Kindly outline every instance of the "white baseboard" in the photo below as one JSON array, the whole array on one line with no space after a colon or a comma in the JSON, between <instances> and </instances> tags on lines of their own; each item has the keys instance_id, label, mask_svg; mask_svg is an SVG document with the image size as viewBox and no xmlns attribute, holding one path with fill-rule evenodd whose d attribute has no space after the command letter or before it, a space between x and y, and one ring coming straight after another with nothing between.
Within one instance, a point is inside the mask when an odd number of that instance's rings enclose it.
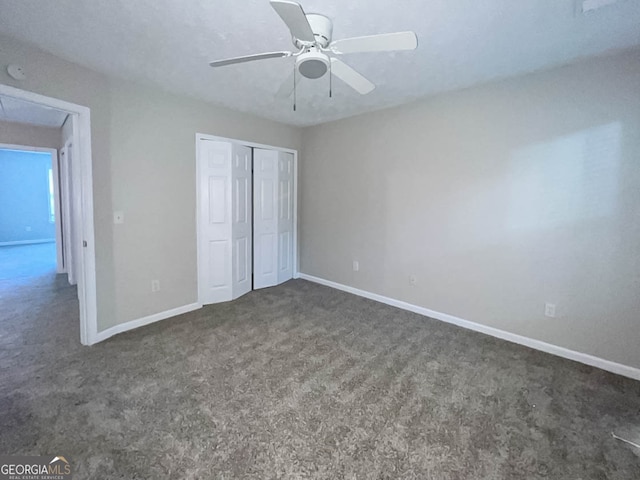
<instances>
[{"instance_id":1,"label":"white baseboard","mask_svg":"<svg viewBox=\"0 0 640 480\"><path fill-rule=\"evenodd\" d=\"M119 324L97 333L94 339L90 344L94 344L100 342L117 334L131 330L159 321L195 310L202 308L202 304L198 303L193 303L147 316L142 318Z\"/></svg>"},{"instance_id":2,"label":"white baseboard","mask_svg":"<svg viewBox=\"0 0 640 480\"><path fill-rule=\"evenodd\" d=\"M398 300L306 274L300 273L299 278L320 284L412 312L478 332L558 356L637 380L640 380L640 369L600 358L541 341L463 319Z\"/></svg>"},{"instance_id":3,"label":"white baseboard","mask_svg":"<svg viewBox=\"0 0 640 480\"><path fill-rule=\"evenodd\" d=\"M40 239L28 240L18 241L4 242L0 242L0 247L5 246L30 245L29 244L53 243L55 243L55 238L51 238L49 239Z\"/></svg>"}]
</instances>

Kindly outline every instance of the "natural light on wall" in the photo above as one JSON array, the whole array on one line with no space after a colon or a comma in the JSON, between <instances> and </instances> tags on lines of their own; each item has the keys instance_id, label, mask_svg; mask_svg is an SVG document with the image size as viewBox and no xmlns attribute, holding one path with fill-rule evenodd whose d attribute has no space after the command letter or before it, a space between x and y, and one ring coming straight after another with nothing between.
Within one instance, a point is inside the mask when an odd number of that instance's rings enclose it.
<instances>
[{"instance_id":1,"label":"natural light on wall","mask_svg":"<svg viewBox=\"0 0 640 480\"><path fill-rule=\"evenodd\" d=\"M49 222L51 223L55 223L55 200L54 187L53 172L52 168L48 168L48 188Z\"/></svg>"},{"instance_id":2,"label":"natural light on wall","mask_svg":"<svg viewBox=\"0 0 640 480\"><path fill-rule=\"evenodd\" d=\"M598 219L610 216L615 212L618 200L619 168L621 149L621 124L616 122L584 130L548 141L524 147L514 152L510 169L510 187L508 207L508 228L515 230L526 230L562 226L581 221Z\"/></svg>"}]
</instances>

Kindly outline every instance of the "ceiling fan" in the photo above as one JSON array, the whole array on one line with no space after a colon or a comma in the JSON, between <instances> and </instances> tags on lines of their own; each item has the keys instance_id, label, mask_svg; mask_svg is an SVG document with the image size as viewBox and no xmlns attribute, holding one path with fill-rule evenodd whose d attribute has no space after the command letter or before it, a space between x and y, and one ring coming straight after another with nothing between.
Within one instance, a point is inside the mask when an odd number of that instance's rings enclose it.
<instances>
[{"instance_id":1,"label":"ceiling fan","mask_svg":"<svg viewBox=\"0 0 640 480\"><path fill-rule=\"evenodd\" d=\"M306 14L298 2L283 0L270 0L271 5L290 30L293 43L297 50L296 52L284 51L264 53L225 59L211 62L209 66L218 67L259 60L286 57L295 57L294 69L289 77L282 85L276 96L288 98L295 89L296 81L296 72L307 79L320 79L328 72L337 77L359 93L364 95L372 91L376 86L355 70L334 56L349 53L413 50L417 47L417 38L415 33L410 31L349 38L332 41L332 20L322 14Z\"/></svg>"}]
</instances>

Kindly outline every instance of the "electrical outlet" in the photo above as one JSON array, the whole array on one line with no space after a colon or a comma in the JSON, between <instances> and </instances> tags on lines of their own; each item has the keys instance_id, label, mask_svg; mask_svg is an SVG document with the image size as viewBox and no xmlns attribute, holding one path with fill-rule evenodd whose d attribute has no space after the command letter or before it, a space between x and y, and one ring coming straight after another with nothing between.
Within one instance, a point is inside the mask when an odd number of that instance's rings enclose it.
<instances>
[{"instance_id":1,"label":"electrical outlet","mask_svg":"<svg viewBox=\"0 0 640 480\"><path fill-rule=\"evenodd\" d=\"M160 281L156 279L151 281L151 291L154 293L160 291Z\"/></svg>"},{"instance_id":2,"label":"electrical outlet","mask_svg":"<svg viewBox=\"0 0 640 480\"><path fill-rule=\"evenodd\" d=\"M417 277L414 275L410 275L409 277L409 281L410 285L415 286L417 283Z\"/></svg>"},{"instance_id":3,"label":"electrical outlet","mask_svg":"<svg viewBox=\"0 0 640 480\"><path fill-rule=\"evenodd\" d=\"M359 262L356 260L354 260L353 263L353 271L357 272L358 270L359 272Z\"/></svg>"},{"instance_id":4,"label":"electrical outlet","mask_svg":"<svg viewBox=\"0 0 640 480\"><path fill-rule=\"evenodd\" d=\"M545 309L544 313L546 317L548 317L555 318L556 314L556 305L554 304L549 303L545 303Z\"/></svg>"}]
</instances>

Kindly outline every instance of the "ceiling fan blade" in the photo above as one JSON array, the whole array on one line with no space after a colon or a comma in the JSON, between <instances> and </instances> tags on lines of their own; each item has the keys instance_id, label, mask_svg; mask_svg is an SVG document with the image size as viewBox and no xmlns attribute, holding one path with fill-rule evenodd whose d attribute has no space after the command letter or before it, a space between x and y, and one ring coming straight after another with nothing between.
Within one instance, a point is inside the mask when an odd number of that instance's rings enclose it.
<instances>
[{"instance_id":1,"label":"ceiling fan blade","mask_svg":"<svg viewBox=\"0 0 640 480\"><path fill-rule=\"evenodd\" d=\"M293 92L294 86L294 72L292 71L289 75L286 80L284 80L280 87L275 96L278 98L286 98L290 97Z\"/></svg>"},{"instance_id":2,"label":"ceiling fan blade","mask_svg":"<svg viewBox=\"0 0 640 480\"><path fill-rule=\"evenodd\" d=\"M401 32L359 37L349 38L335 41L331 43L330 47L333 52L339 54L366 52L395 51L400 50L412 50L416 48L418 43L416 34L410 30L406 32Z\"/></svg>"},{"instance_id":3,"label":"ceiling fan blade","mask_svg":"<svg viewBox=\"0 0 640 480\"><path fill-rule=\"evenodd\" d=\"M303 10L302 6L298 3L292 1L278 0L271 0L271 5L288 27L292 35L299 40L306 42L315 42L315 36Z\"/></svg>"},{"instance_id":4,"label":"ceiling fan blade","mask_svg":"<svg viewBox=\"0 0 640 480\"><path fill-rule=\"evenodd\" d=\"M287 57L292 55L292 52L287 52L284 51L280 52L273 52L258 54L237 57L215 61L208 63L212 67L220 67L233 64L249 62L259 60L274 58Z\"/></svg>"},{"instance_id":5,"label":"ceiling fan blade","mask_svg":"<svg viewBox=\"0 0 640 480\"><path fill-rule=\"evenodd\" d=\"M364 95L369 93L375 89L375 85L355 70L340 60L335 58L331 58L331 72L340 79L359 93Z\"/></svg>"}]
</instances>

